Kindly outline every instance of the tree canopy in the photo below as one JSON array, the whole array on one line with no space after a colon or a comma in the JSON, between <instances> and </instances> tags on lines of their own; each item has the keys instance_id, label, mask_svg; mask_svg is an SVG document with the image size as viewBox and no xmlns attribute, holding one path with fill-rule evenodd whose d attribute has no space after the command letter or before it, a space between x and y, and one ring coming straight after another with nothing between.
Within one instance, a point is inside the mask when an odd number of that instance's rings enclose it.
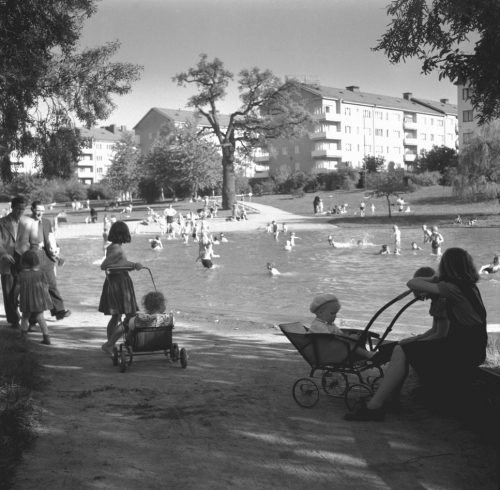
<instances>
[{"instance_id":1,"label":"tree canopy","mask_svg":"<svg viewBox=\"0 0 500 490\"><path fill-rule=\"evenodd\" d=\"M311 116L306 109L300 93L300 84L295 79L287 79L283 82L269 70L262 71L258 68L244 69L238 74L238 88L240 95L241 106L229 115L228 123L223 123L217 107L227 94L227 87L234 78L234 74L225 69L222 61L215 57L213 61L207 61L207 55L202 54L195 68L191 68L187 71L176 75L173 79L180 87L191 83L196 85L198 93L188 99L187 106L195 109L198 116L203 116L208 122L208 127L203 131L212 133L222 150L223 184L222 189L223 207L228 210L235 201L235 172L236 164L235 155L237 151L242 157L250 157L256 148L268 148L269 141L280 137L289 138L301 136L305 131L305 125L311 121Z\"/></svg>"},{"instance_id":2,"label":"tree canopy","mask_svg":"<svg viewBox=\"0 0 500 490\"><path fill-rule=\"evenodd\" d=\"M196 194L199 189L221 187L222 171L221 160L218 148L210 139L200 136L196 120L188 120L185 125L177 127L167 124L161 129L160 136L153 144L149 153L145 158L143 164L145 173L149 178L153 178L157 185L164 188L170 188L174 194L179 191L184 192L192 196Z\"/></svg>"},{"instance_id":3,"label":"tree canopy","mask_svg":"<svg viewBox=\"0 0 500 490\"><path fill-rule=\"evenodd\" d=\"M391 2L387 9L388 15L393 17L390 27L373 50L382 50L393 64L403 62L408 58L417 58L422 61L422 69L425 75L437 69L440 79L447 78L454 83L466 83L470 89L471 103L477 114L479 125L500 117L500 31L498 27L500 19L500 2L496 0L396 0ZM477 39L471 52L470 48L469 35Z\"/></svg>"},{"instance_id":4,"label":"tree canopy","mask_svg":"<svg viewBox=\"0 0 500 490\"><path fill-rule=\"evenodd\" d=\"M416 188L407 184L401 177L392 173L383 172L379 173L372 173L367 175L368 190L365 197L386 197L388 206L388 212L389 218L392 218L391 209L390 196L394 196L399 197L401 194L415 191Z\"/></svg>"},{"instance_id":5,"label":"tree canopy","mask_svg":"<svg viewBox=\"0 0 500 490\"><path fill-rule=\"evenodd\" d=\"M138 80L141 67L127 63L109 61L119 48L119 43L115 41L99 47L83 49L80 53L78 43L84 21L95 13L98 0L44 0L42 4L37 0L2 0L0 4L0 172L3 179L9 181L12 177L10 155L14 152L20 157L34 153L40 155L47 149L52 156L59 148L66 156L59 161L59 166L45 169L48 160L41 158L42 173L66 176L70 162L66 157L74 154L74 141L79 139L78 131L71 128L76 120L90 127L99 120L106 119L115 108L112 96L130 93L134 81ZM58 131L67 127L64 137Z\"/></svg>"},{"instance_id":6,"label":"tree canopy","mask_svg":"<svg viewBox=\"0 0 500 490\"><path fill-rule=\"evenodd\" d=\"M363 158L364 167L368 173L375 173L379 172L384 169L385 163L385 157L381 156L376 156L368 155Z\"/></svg>"}]
</instances>

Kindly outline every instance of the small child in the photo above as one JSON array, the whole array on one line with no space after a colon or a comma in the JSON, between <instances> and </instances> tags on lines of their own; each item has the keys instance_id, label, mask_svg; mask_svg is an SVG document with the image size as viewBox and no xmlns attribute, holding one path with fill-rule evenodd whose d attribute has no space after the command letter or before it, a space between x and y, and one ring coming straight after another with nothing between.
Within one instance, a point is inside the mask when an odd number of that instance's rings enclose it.
<instances>
[{"instance_id":1,"label":"small child","mask_svg":"<svg viewBox=\"0 0 500 490\"><path fill-rule=\"evenodd\" d=\"M270 262L268 262L267 265L267 269L269 270L269 274L274 276L275 275L280 275L280 272L275 268L275 264Z\"/></svg>"},{"instance_id":2,"label":"small child","mask_svg":"<svg viewBox=\"0 0 500 490\"><path fill-rule=\"evenodd\" d=\"M220 233L220 242L228 242L227 238L225 237L224 233Z\"/></svg>"},{"instance_id":3,"label":"small child","mask_svg":"<svg viewBox=\"0 0 500 490\"><path fill-rule=\"evenodd\" d=\"M48 281L44 273L39 268L40 264L40 260L36 251L28 250L22 254L21 261L21 270L18 275L14 295L15 299L19 298L19 306L22 314L21 323L21 336L25 338L28 332L30 315L33 313L42 331L43 337L42 344L49 345L51 344L47 325L44 318L43 312L53 308L52 301L49 294Z\"/></svg>"},{"instance_id":4,"label":"small child","mask_svg":"<svg viewBox=\"0 0 500 490\"><path fill-rule=\"evenodd\" d=\"M438 231L438 227L433 225L432 229L432 233L429 240L431 242L432 254L437 255L437 256L441 255L441 244L444 240L442 236Z\"/></svg>"},{"instance_id":5,"label":"small child","mask_svg":"<svg viewBox=\"0 0 500 490\"><path fill-rule=\"evenodd\" d=\"M391 236L395 237L395 254L399 254L400 250L401 242L401 232L398 227L399 226L394 225L393 228L394 233Z\"/></svg>"},{"instance_id":6,"label":"small child","mask_svg":"<svg viewBox=\"0 0 500 490\"><path fill-rule=\"evenodd\" d=\"M432 234L431 230L429 230L425 224L423 226L422 224L423 235L423 239L424 237L423 243L425 243L429 241Z\"/></svg>"},{"instance_id":7,"label":"small child","mask_svg":"<svg viewBox=\"0 0 500 490\"><path fill-rule=\"evenodd\" d=\"M411 246L412 248L412 250L422 250L421 247L420 247L415 243L417 242L412 242Z\"/></svg>"},{"instance_id":8,"label":"small child","mask_svg":"<svg viewBox=\"0 0 500 490\"><path fill-rule=\"evenodd\" d=\"M371 207L371 211L373 217L375 214L375 206L372 202Z\"/></svg>"},{"instance_id":9,"label":"small child","mask_svg":"<svg viewBox=\"0 0 500 490\"><path fill-rule=\"evenodd\" d=\"M266 227L266 233L271 233L272 231L272 223L268 223Z\"/></svg>"},{"instance_id":10,"label":"small child","mask_svg":"<svg viewBox=\"0 0 500 490\"><path fill-rule=\"evenodd\" d=\"M276 240L278 240L279 234L278 223L277 225L276 221L272 221L272 231Z\"/></svg>"},{"instance_id":11,"label":"small child","mask_svg":"<svg viewBox=\"0 0 500 490\"><path fill-rule=\"evenodd\" d=\"M158 250L163 249L162 241L160 236L156 236L156 238L150 239L149 240L149 241L153 250L158 249Z\"/></svg>"},{"instance_id":12,"label":"small child","mask_svg":"<svg viewBox=\"0 0 500 490\"><path fill-rule=\"evenodd\" d=\"M350 335L342 331L334 322L341 307L340 302L336 296L332 294L323 294L314 298L310 306L310 312L316 315L309 329L309 333L323 333L340 335L345 336L357 341L359 338L359 334L352 334ZM375 352L370 352L363 348L359 347L356 350L356 354L363 358L370 359L375 355Z\"/></svg>"},{"instance_id":13,"label":"small child","mask_svg":"<svg viewBox=\"0 0 500 490\"><path fill-rule=\"evenodd\" d=\"M165 313L167 302L164 296L161 292L154 291L145 295L142 299L142 303L145 313L139 312L132 316L127 315L124 320L110 337L107 342L102 345L102 349L110 355L113 355L113 347L116 343L121 338L124 333L132 332L137 328L153 328L173 326L174 329L174 318L172 312L168 314Z\"/></svg>"},{"instance_id":14,"label":"small child","mask_svg":"<svg viewBox=\"0 0 500 490\"><path fill-rule=\"evenodd\" d=\"M286 240L286 245L285 243L284 250L287 251L291 251L292 249L291 241L290 240Z\"/></svg>"},{"instance_id":15,"label":"small child","mask_svg":"<svg viewBox=\"0 0 500 490\"><path fill-rule=\"evenodd\" d=\"M284 233L287 233L288 229L287 225L285 224L287 223L283 223L282 226L282 230L280 230Z\"/></svg>"},{"instance_id":16,"label":"small child","mask_svg":"<svg viewBox=\"0 0 500 490\"><path fill-rule=\"evenodd\" d=\"M201 260L202 265L207 269L211 269L213 266L212 260L211 259L215 257L218 258L221 256L213 254L213 248L212 243L209 243L208 247L201 250L200 249L200 254L196 261Z\"/></svg>"},{"instance_id":17,"label":"small child","mask_svg":"<svg viewBox=\"0 0 500 490\"><path fill-rule=\"evenodd\" d=\"M387 244L383 244L381 249L378 254L390 254L390 250Z\"/></svg>"},{"instance_id":18,"label":"small child","mask_svg":"<svg viewBox=\"0 0 500 490\"><path fill-rule=\"evenodd\" d=\"M296 233L292 231L290 233L290 241L292 248L295 244L295 239L302 239L294 234Z\"/></svg>"},{"instance_id":19,"label":"small child","mask_svg":"<svg viewBox=\"0 0 500 490\"><path fill-rule=\"evenodd\" d=\"M329 245L333 246L335 249L335 244L333 238L333 236L331 235L329 235L328 240Z\"/></svg>"}]
</instances>

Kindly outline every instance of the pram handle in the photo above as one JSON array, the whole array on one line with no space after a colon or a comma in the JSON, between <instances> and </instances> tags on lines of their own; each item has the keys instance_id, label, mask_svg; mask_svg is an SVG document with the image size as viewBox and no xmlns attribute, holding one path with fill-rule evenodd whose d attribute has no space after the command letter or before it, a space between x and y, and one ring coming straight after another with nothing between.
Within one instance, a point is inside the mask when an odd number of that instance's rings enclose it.
<instances>
[{"instance_id":1,"label":"pram handle","mask_svg":"<svg viewBox=\"0 0 500 490\"><path fill-rule=\"evenodd\" d=\"M112 266L105 269L106 276L112 272L127 272L135 270L135 266ZM149 271L152 282L155 289L156 292L157 290L152 273L150 269L150 268L142 266L141 270L145 270Z\"/></svg>"}]
</instances>

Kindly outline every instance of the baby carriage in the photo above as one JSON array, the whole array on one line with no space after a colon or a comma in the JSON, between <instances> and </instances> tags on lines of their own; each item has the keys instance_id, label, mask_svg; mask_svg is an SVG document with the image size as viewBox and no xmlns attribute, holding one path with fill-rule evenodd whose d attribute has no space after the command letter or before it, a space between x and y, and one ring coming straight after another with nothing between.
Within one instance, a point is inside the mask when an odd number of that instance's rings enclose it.
<instances>
[{"instance_id":1,"label":"baby carriage","mask_svg":"<svg viewBox=\"0 0 500 490\"><path fill-rule=\"evenodd\" d=\"M321 392L331 397L344 398L347 408L351 411L355 411L357 407L372 396L377 389L384 375L381 365L389 361L391 353L397 342L386 342L385 340L399 317L408 307L420 298L414 298L401 308L382 335L370 331L370 327L383 311L401 299L407 296L412 291L406 291L382 307L373 317L364 330L342 329L346 336L331 334L315 333L311 335L301 323L280 324L281 330L311 367L309 378L302 378L296 381L292 389L293 398L299 405L305 408L311 408L317 404ZM378 352L377 361L368 359L362 359L355 353L359 347ZM361 333L358 340L348 337L349 333ZM317 384L312 378L320 380Z\"/></svg>"},{"instance_id":2,"label":"baby carriage","mask_svg":"<svg viewBox=\"0 0 500 490\"><path fill-rule=\"evenodd\" d=\"M163 353L172 362L180 362L181 368L186 368L188 363L188 358L186 348L179 348L178 344L172 342L172 331L174 327L173 322L170 326L148 327L137 327L133 330L128 329L128 323L123 321L123 342L113 348L113 353L112 360L114 366L119 366L120 372L125 373L127 366L131 366L135 356L151 355ZM134 270L130 267L122 267L118 268L106 269L106 278L112 269L113 272L122 271L129 271ZM144 267L142 268L149 271L154 288L156 289L151 269Z\"/></svg>"}]
</instances>

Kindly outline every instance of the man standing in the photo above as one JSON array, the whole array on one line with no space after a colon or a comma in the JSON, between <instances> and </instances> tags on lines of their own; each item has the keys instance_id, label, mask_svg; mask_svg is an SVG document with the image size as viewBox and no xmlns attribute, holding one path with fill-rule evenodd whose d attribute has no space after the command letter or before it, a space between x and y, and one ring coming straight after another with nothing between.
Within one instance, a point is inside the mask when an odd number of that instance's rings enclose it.
<instances>
[{"instance_id":1,"label":"man standing","mask_svg":"<svg viewBox=\"0 0 500 490\"><path fill-rule=\"evenodd\" d=\"M164 214L166 216L167 224L167 233L172 233L172 225L174 221L174 217L177 213L175 209L174 210L171 204L165 209Z\"/></svg>"},{"instance_id":2,"label":"man standing","mask_svg":"<svg viewBox=\"0 0 500 490\"><path fill-rule=\"evenodd\" d=\"M18 196L12 199L11 204L11 211L7 216L0 218L0 267L1 281L5 311L8 323L14 328L19 328L20 320L20 316L16 304L16 299L14 293L17 275L19 268L21 255L28 249L37 251L39 247L38 238L38 234L35 221L28 217L23 216L27 203L26 199Z\"/></svg>"},{"instance_id":3,"label":"man standing","mask_svg":"<svg viewBox=\"0 0 500 490\"><path fill-rule=\"evenodd\" d=\"M71 310L66 310L60 293L58 290L55 272L55 268L58 258L54 249L56 245L52 225L49 219L43 218L45 207L40 201L34 201L31 208L32 212L32 218L35 222L39 244L39 249L40 267L47 278L49 286L49 293L52 299L53 307L51 311L51 315L56 317L57 320L60 320L71 315ZM30 324L34 322L30 317Z\"/></svg>"}]
</instances>

